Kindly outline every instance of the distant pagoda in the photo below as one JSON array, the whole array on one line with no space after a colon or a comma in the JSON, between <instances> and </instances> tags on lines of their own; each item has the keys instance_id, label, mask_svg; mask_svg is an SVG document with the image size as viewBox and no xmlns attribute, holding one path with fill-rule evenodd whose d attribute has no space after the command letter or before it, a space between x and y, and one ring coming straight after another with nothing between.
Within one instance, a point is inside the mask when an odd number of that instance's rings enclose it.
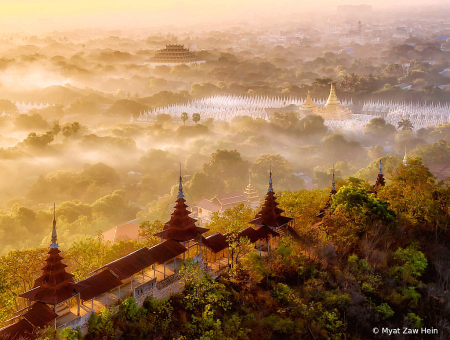
<instances>
[{"instance_id":1,"label":"distant pagoda","mask_svg":"<svg viewBox=\"0 0 450 340\"><path fill-rule=\"evenodd\" d=\"M150 59L150 64L157 65L169 65L169 66L181 64L196 64L205 63L205 60L201 60L194 52L189 51L189 49L184 48L184 45L166 45L166 48L161 50L157 51L154 57Z\"/></svg>"},{"instance_id":2,"label":"distant pagoda","mask_svg":"<svg viewBox=\"0 0 450 340\"><path fill-rule=\"evenodd\" d=\"M248 201L252 206L255 205L259 204L259 197L257 192L254 186L252 185L251 180L249 177L249 183L244 191L244 192L246 195Z\"/></svg>"},{"instance_id":3,"label":"distant pagoda","mask_svg":"<svg viewBox=\"0 0 450 340\"><path fill-rule=\"evenodd\" d=\"M325 212L331 207L331 202L332 198L337 192L336 188L335 187L335 173L333 168L332 181L332 185L329 197L323 209L321 209L318 215L315 216L318 218L322 218L325 216Z\"/></svg>"},{"instance_id":4,"label":"distant pagoda","mask_svg":"<svg viewBox=\"0 0 450 340\"><path fill-rule=\"evenodd\" d=\"M250 222L257 227L266 226L276 230L280 228L285 227L288 229L292 229L287 224L294 219L281 215L285 211L277 207L279 205L276 201L276 197L272 185L272 173L270 170L269 185L268 191L266 195L265 201L260 211L256 214L255 219Z\"/></svg>"},{"instance_id":5,"label":"distant pagoda","mask_svg":"<svg viewBox=\"0 0 450 340\"><path fill-rule=\"evenodd\" d=\"M378 191L380 188L385 186L385 182L384 175L382 171L382 164L380 159L379 164L379 171L376 182L373 186L372 188L372 192L376 195Z\"/></svg>"}]
</instances>

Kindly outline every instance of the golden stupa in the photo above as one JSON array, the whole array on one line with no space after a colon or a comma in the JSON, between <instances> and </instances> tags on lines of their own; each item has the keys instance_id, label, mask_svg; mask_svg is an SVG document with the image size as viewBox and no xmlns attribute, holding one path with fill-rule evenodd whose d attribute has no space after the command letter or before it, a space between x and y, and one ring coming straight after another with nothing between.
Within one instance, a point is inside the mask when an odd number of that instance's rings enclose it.
<instances>
[{"instance_id":1,"label":"golden stupa","mask_svg":"<svg viewBox=\"0 0 450 340\"><path fill-rule=\"evenodd\" d=\"M324 119L345 120L351 118L353 112L349 109L342 105L340 103L336 95L335 88L333 84L331 84L330 94L328 98L327 102L324 107L321 108L315 113L321 115Z\"/></svg>"},{"instance_id":2,"label":"golden stupa","mask_svg":"<svg viewBox=\"0 0 450 340\"><path fill-rule=\"evenodd\" d=\"M304 103L302 104L301 109L302 110L308 111L312 111L314 113L318 111L318 107L317 106L312 100L310 96L310 91L308 90L307 98L306 99Z\"/></svg>"}]
</instances>

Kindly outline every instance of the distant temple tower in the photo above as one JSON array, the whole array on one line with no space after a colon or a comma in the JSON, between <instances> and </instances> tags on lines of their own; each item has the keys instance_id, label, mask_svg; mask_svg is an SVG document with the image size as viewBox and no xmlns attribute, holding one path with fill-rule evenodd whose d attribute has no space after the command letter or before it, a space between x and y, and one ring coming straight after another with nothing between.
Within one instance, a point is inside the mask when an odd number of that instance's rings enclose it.
<instances>
[{"instance_id":1,"label":"distant temple tower","mask_svg":"<svg viewBox=\"0 0 450 340\"><path fill-rule=\"evenodd\" d=\"M251 182L251 178L249 178L249 183L244 191L244 192L246 195L248 201L252 207L259 205L259 203L260 203L258 194Z\"/></svg>"},{"instance_id":2,"label":"distant temple tower","mask_svg":"<svg viewBox=\"0 0 450 340\"><path fill-rule=\"evenodd\" d=\"M329 197L323 209L321 210L320 211L318 215L315 216L318 218L323 218L325 214L325 213L331 206L331 202L332 198L337 192L335 185L335 172L333 167L332 182L332 184Z\"/></svg>"},{"instance_id":3,"label":"distant temple tower","mask_svg":"<svg viewBox=\"0 0 450 340\"><path fill-rule=\"evenodd\" d=\"M308 111L312 111L310 112L315 113L318 111L318 107L317 106L312 100L310 96L310 92L308 89L308 93L305 102L302 104L301 109L301 110Z\"/></svg>"},{"instance_id":4,"label":"distant temple tower","mask_svg":"<svg viewBox=\"0 0 450 340\"><path fill-rule=\"evenodd\" d=\"M317 112L317 114L322 116L324 119L343 120L350 119L352 115L352 111L344 106L341 105L337 97L334 84L331 84L330 94L328 98L327 102L324 107L320 108Z\"/></svg>"},{"instance_id":5,"label":"distant temple tower","mask_svg":"<svg viewBox=\"0 0 450 340\"><path fill-rule=\"evenodd\" d=\"M376 194L379 188L385 186L385 182L384 175L382 171L382 163L380 158L379 165L379 171L376 182L373 187L373 190L375 194Z\"/></svg>"},{"instance_id":6,"label":"distant temple tower","mask_svg":"<svg viewBox=\"0 0 450 340\"><path fill-rule=\"evenodd\" d=\"M405 149L405 154L403 160L403 165L406 166L408 165L407 160L407 155L406 146Z\"/></svg>"},{"instance_id":7,"label":"distant temple tower","mask_svg":"<svg viewBox=\"0 0 450 340\"><path fill-rule=\"evenodd\" d=\"M171 66L183 64L189 65L192 64L199 64L207 62L201 59L193 52L189 51L189 49L184 48L184 45L178 45L166 45L166 48L161 50L157 51L154 57L150 59L150 64L154 66L163 65Z\"/></svg>"}]
</instances>

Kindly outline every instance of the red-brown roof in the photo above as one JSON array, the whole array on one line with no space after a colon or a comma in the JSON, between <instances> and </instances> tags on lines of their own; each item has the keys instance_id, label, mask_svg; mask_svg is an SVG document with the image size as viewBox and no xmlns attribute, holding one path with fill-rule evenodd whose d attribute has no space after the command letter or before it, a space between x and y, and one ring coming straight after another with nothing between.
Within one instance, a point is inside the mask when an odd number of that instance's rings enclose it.
<instances>
[{"instance_id":1,"label":"red-brown roof","mask_svg":"<svg viewBox=\"0 0 450 340\"><path fill-rule=\"evenodd\" d=\"M33 304L29 310L21 316L24 318L31 324L35 327L42 329L50 324L50 322L57 318L59 316L54 311L45 304L40 302L36 302L38 303Z\"/></svg>"},{"instance_id":2,"label":"red-brown roof","mask_svg":"<svg viewBox=\"0 0 450 340\"><path fill-rule=\"evenodd\" d=\"M251 227L248 227L239 232L239 237L245 237L249 238L250 242L253 243L254 243L259 240L259 236L257 231Z\"/></svg>"},{"instance_id":3,"label":"red-brown roof","mask_svg":"<svg viewBox=\"0 0 450 340\"><path fill-rule=\"evenodd\" d=\"M283 226L292 221L292 218L280 215L285 211L277 207L278 203L276 202L276 198L273 191L268 191L266 197L265 201L261 209L261 211L256 214L255 219L250 222L256 226L260 226L265 225L269 227L277 228Z\"/></svg>"},{"instance_id":4,"label":"red-brown roof","mask_svg":"<svg viewBox=\"0 0 450 340\"><path fill-rule=\"evenodd\" d=\"M265 239L267 240L270 236L274 237L279 236L279 233L269 227L265 226L262 226L257 229L256 229L258 236L258 237L260 240Z\"/></svg>"},{"instance_id":5,"label":"red-brown roof","mask_svg":"<svg viewBox=\"0 0 450 340\"><path fill-rule=\"evenodd\" d=\"M105 265L99 269L107 268L117 276L121 280L128 278L137 273L141 271L155 263L148 248L144 247L121 258Z\"/></svg>"},{"instance_id":6,"label":"red-brown roof","mask_svg":"<svg viewBox=\"0 0 450 340\"><path fill-rule=\"evenodd\" d=\"M207 247L213 251L215 253L217 253L225 249L229 246L228 242L225 236L219 233L218 233L211 235L206 238L202 238L202 243Z\"/></svg>"},{"instance_id":7,"label":"red-brown roof","mask_svg":"<svg viewBox=\"0 0 450 340\"><path fill-rule=\"evenodd\" d=\"M186 209L185 198L184 200L183 196L177 198L175 207L174 211L171 215L171 219L165 223L163 231L153 235L168 240L173 240L181 242L189 241L208 231L208 229L204 228L197 227L195 224L196 220L188 215L192 213ZM179 195L183 195L181 190ZM181 182L180 187L181 189Z\"/></svg>"},{"instance_id":8,"label":"red-brown roof","mask_svg":"<svg viewBox=\"0 0 450 340\"><path fill-rule=\"evenodd\" d=\"M123 283L108 270L105 270L78 282L89 287L82 291L80 295L82 300L85 301L89 300L95 297L103 294L121 285Z\"/></svg>"},{"instance_id":9,"label":"red-brown roof","mask_svg":"<svg viewBox=\"0 0 450 340\"><path fill-rule=\"evenodd\" d=\"M0 329L0 340L13 340L26 339L33 340L37 338L37 336L32 334L34 330L32 325L27 321L25 319L21 319L20 321L4 328Z\"/></svg>"},{"instance_id":10,"label":"red-brown roof","mask_svg":"<svg viewBox=\"0 0 450 340\"><path fill-rule=\"evenodd\" d=\"M162 264L166 262L187 251L187 249L180 243L176 241L172 240L168 240L155 246L149 249L151 255L155 263Z\"/></svg>"},{"instance_id":11,"label":"red-brown roof","mask_svg":"<svg viewBox=\"0 0 450 340\"><path fill-rule=\"evenodd\" d=\"M43 272L41 276L37 279L35 281L33 289L20 295L22 297L30 300L43 302L51 305L55 305L68 299L77 294L87 287L73 282L73 275L65 271L66 265L61 262L63 258L59 255L60 251L56 248L50 248L46 261L46 265L42 268Z\"/></svg>"}]
</instances>

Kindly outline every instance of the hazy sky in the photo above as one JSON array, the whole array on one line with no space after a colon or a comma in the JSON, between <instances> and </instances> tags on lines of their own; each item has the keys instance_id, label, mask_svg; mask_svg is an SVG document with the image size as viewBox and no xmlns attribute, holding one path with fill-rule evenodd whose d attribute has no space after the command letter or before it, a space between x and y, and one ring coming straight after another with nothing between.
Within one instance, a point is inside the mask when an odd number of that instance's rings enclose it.
<instances>
[{"instance_id":1,"label":"hazy sky","mask_svg":"<svg viewBox=\"0 0 450 340\"><path fill-rule=\"evenodd\" d=\"M0 0L0 25L23 28L36 25L46 30L51 26L68 25L72 27L82 27L86 25L96 25L115 24L120 25L145 24L149 26L167 23L172 24L200 21L228 20L232 19L241 20L246 20L252 17L271 15L275 17L290 15L301 14L308 10L318 10L326 12L335 12L337 4L370 4L375 8L383 8L394 3L390 0L369 0L363 1L351 0L214 0ZM403 3L412 4L447 4L449 0L396 0L395 5Z\"/></svg>"}]
</instances>

